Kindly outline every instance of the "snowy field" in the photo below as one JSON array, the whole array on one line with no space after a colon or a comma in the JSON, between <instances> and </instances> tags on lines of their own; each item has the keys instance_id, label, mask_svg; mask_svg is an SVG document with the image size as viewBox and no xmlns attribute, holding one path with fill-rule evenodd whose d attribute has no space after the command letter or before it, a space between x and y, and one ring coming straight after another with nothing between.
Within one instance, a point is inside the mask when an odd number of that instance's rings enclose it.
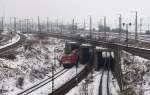
<instances>
[{"instance_id":1,"label":"snowy field","mask_svg":"<svg viewBox=\"0 0 150 95\"><path fill-rule=\"evenodd\" d=\"M36 38L36 42L29 45L28 45L26 49L25 46L23 46L13 51L14 52L16 52L13 55L14 59L4 58L6 57L0 58L1 65L0 63L0 95L15 95L20 92L32 86L48 77L49 73L51 73L51 63L54 62L54 52L54 48L58 50L55 53L56 56L55 57L61 57L59 56L63 54L64 42L66 41L52 38L49 38L45 41L41 41L37 39ZM62 69L62 65L61 67L59 63L56 59L55 67L55 71ZM16 43L15 42L21 37L16 36L12 42ZM21 85L17 85L20 81L21 78L23 81Z\"/></svg>"}]
</instances>

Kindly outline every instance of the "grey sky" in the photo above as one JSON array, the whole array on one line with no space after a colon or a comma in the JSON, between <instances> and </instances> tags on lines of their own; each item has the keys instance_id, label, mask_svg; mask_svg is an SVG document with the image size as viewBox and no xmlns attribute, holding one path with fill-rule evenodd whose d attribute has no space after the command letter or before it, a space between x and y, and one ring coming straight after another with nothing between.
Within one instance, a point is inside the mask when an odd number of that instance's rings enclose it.
<instances>
[{"instance_id":1,"label":"grey sky","mask_svg":"<svg viewBox=\"0 0 150 95\"><path fill-rule=\"evenodd\" d=\"M87 19L88 17L88 15L92 15L93 18L95 18L95 20L104 17L102 16L106 16L111 19L113 18L114 20L117 19L118 15L117 14L121 13L124 17L125 18L129 18L127 17L133 18L135 14L134 15L133 11L138 11L139 15L143 17L143 16L150 17L150 10L149 12L150 6L150 1L148 0L0 0L0 16L6 14L4 15L9 16L25 17L32 16L30 17L39 16L44 17L48 16L52 18L53 19L60 19L69 20L73 18L74 16L77 20L81 21L81 19ZM5 13L4 11L5 9Z\"/></svg>"}]
</instances>

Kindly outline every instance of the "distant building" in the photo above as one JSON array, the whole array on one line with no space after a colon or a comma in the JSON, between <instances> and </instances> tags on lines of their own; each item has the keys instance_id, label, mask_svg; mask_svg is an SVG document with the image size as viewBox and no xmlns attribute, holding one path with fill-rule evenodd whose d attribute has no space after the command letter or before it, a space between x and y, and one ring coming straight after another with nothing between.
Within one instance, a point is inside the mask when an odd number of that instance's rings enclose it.
<instances>
[{"instance_id":1,"label":"distant building","mask_svg":"<svg viewBox=\"0 0 150 95\"><path fill-rule=\"evenodd\" d=\"M99 25L98 27L98 31L101 32L105 32L103 31L110 32L111 31L110 27L106 26L105 28L103 25Z\"/></svg>"}]
</instances>

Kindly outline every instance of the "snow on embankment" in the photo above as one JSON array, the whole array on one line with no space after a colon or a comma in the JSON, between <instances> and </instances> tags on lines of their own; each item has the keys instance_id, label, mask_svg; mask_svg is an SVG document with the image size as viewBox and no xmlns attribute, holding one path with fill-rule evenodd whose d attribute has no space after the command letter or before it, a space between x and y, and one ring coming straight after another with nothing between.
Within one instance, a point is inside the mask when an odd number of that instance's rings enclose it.
<instances>
[{"instance_id":1,"label":"snow on embankment","mask_svg":"<svg viewBox=\"0 0 150 95\"><path fill-rule=\"evenodd\" d=\"M150 95L150 79L149 81L150 77L150 60L145 59L138 56L135 56L131 54L124 52L122 54L122 60L121 58L122 63L123 77L124 87L125 85L124 89L125 89L123 93L125 95L131 94L134 95Z\"/></svg>"},{"instance_id":2,"label":"snow on embankment","mask_svg":"<svg viewBox=\"0 0 150 95\"><path fill-rule=\"evenodd\" d=\"M55 79L54 84L54 89L56 89L60 87L60 86L64 84L70 80L75 76L77 75L75 74L78 73L84 69L85 65L79 65L78 70L77 68L77 72L76 71L76 67L75 66L69 70L59 77ZM51 82L45 85L39 89L29 94L30 95L49 95L47 94L51 93L52 89L52 83Z\"/></svg>"}]
</instances>

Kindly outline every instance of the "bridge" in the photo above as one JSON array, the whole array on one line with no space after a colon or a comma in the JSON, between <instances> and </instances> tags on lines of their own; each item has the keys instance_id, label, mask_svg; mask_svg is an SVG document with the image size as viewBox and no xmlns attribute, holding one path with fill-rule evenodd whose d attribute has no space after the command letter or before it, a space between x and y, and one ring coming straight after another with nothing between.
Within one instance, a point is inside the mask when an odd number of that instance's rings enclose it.
<instances>
[{"instance_id":1,"label":"bridge","mask_svg":"<svg viewBox=\"0 0 150 95\"><path fill-rule=\"evenodd\" d=\"M29 33L37 35L41 35L51 37L59 38L68 40L72 40L86 43L90 43L94 45L95 46L101 46L107 48L108 48L114 51L115 50L123 50L132 54L138 56L148 59L150 59L150 52L149 54L150 50L146 48L145 48L130 46L128 45L127 47L127 44L117 43L113 42L115 43L111 42L103 41L95 39L84 38L74 35L70 35L59 33L41 32L43 33L31 32L29 32Z\"/></svg>"}]
</instances>

